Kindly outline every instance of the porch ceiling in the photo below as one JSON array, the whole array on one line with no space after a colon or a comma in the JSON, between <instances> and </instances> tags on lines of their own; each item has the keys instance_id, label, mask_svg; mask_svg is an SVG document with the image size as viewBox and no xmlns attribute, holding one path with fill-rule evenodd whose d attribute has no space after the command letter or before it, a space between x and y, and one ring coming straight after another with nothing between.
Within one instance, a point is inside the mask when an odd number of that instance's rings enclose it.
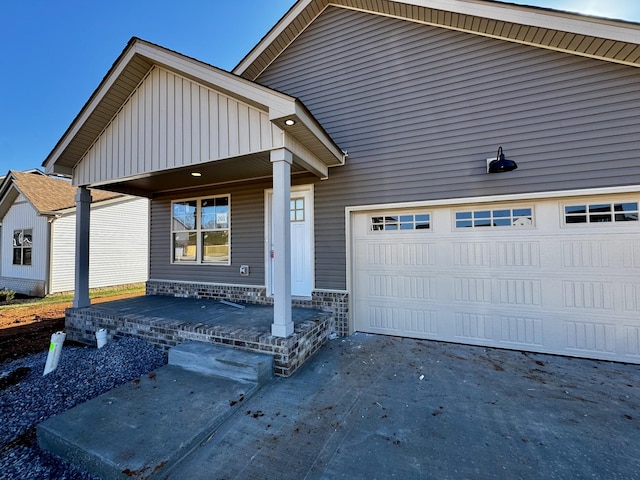
<instances>
[{"instance_id":1,"label":"porch ceiling","mask_svg":"<svg viewBox=\"0 0 640 480\"><path fill-rule=\"evenodd\" d=\"M210 186L270 178L273 172L269 151L240 157L231 158L150 173L145 175L95 184L91 187L120 193L151 198L153 196L174 191L184 191ZM297 174L307 173L307 169L294 159L294 163L291 167L291 174ZM199 173L201 176L193 176L192 173Z\"/></svg>"}]
</instances>

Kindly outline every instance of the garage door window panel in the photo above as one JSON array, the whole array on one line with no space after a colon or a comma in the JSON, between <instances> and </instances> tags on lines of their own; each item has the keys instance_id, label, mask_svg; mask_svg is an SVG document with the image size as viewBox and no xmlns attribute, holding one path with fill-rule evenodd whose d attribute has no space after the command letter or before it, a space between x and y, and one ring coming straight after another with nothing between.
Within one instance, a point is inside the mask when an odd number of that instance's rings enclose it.
<instances>
[{"instance_id":1,"label":"garage door window panel","mask_svg":"<svg viewBox=\"0 0 640 480\"><path fill-rule=\"evenodd\" d=\"M504 228L533 226L533 210L530 206L510 209L505 208L461 211L455 212L455 229L461 229L488 228Z\"/></svg>"},{"instance_id":2,"label":"garage door window panel","mask_svg":"<svg viewBox=\"0 0 640 480\"><path fill-rule=\"evenodd\" d=\"M620 203L604 203L590 204L568 205L564 206L564 214L565 224L590 224L605 223L638 222L638 202L622 202Z\"/></svg>"},{"instance_id":3,"label":"garage door window panel","mask_svg":"<svg viewBox=\"0 0 640 480\"><path fill-rule=\"evenodd\" d=\"M378 215L370 217L370 231L375 232L384 232L420 230L427 230L431 228L431 217L430 213L422 213L418 214L383 215Z\"/></svg>"}]
</instances>

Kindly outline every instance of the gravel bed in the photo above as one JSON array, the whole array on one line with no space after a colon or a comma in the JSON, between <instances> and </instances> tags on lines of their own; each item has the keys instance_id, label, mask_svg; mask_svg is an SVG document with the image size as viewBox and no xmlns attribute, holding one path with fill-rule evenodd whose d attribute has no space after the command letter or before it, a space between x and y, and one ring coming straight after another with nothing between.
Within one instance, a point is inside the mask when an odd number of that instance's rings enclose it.
<instances>
[{"instance_id":1,"label":"gravel bed","mask_svg":"<svg viewBox=\"0 0 640 480\"><path fill-rule=\"evenodd\" d=\"M36 426L46 419L108 391L113 388L143 375L166 364L166 356L142 340L126 337L110 341L101 350L94 347L72 346L63 347L59 365L55 371L43 376L47 352L30 355L16 360L0 364L0 479L91 479L96 478L52 455L39 449L36 437Z\"/></svg>"}]
</instances>

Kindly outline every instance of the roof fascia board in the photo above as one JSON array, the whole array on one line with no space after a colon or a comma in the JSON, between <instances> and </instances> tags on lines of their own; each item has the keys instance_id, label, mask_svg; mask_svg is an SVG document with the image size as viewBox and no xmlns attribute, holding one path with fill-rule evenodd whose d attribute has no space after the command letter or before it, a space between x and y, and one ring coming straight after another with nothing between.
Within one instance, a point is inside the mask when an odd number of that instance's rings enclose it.
<instances>
[{"instance_id":1,"label":"roof fascia board","mask_svg":"<svg viewBox=\"0 0 640 480\"><path fill-rule=\"evenodd\" d=\"M447 11L454 13L471 15L501 21L549 29L624 42L637 43L640 39L640 26L633 26L610 20L597 17L586 17L568 12L555 11L531 8L526 6L462 0L393 0L403 4Z\"/></svg>"},{"instance_id":2,"label":"roof fascia board","mask_svg":"<svg viewBox=\"0 0 640 480\"><path fill-rule=\"evenodd\" d=\"M604 18L588 16L567 12L539 9L527 6L504 3L469 0L395 0L395 2L407 5L427 8L474 16L499 21L554 30L588 36L594 36L610 40L638 44L640 37L640 25ZM278 37L304 10L313 0L301 0L292 7L272 29L234 69L233 74L242 75ZM333 6L388 16L374 8L361 8L338 1L327 0L320 10L318 16L329 6ZM434 24L446 28L452 28L449 26ZM409 21L417 21L397 16ZM309 20L308 24L312 23L315 18ZM470 32L485 36L479 32ZM509 41L518 41L510 38Z\"/></svg>"},{"instance_id":3,"label":"roof fascia board","mask_svg":"<svg viewBox=\"0 0 640 480\"><path fill-rule=\"evenodd\" d=\"M294 163L297 163L301 165L308 171L322 179L328 178L328 166L317 157L301 143L285 132L283 140L285 148L294 154Z\"/></svg>"},{"instance_id":4,"label":"roof fascia board","mask_svg":"<svg viewBox=\"0 0 640 480\"><path fill-rule=\"evenodd\" d=\"M12 182L7 188L3 189L0 198L0 222L2 221L15 201L19 196L20 192Z\"/></svg>"},{"instance_id":5,"label":"roof fascia board","mask_svg":"<svg viewBox=\"0 0 640 480\"><path fill-rule=\"evenodd\" d=\"M90 205L91 209L98 207L106 206L132 200L136 198L136 197L128 195L124 195L120 196L98 201L92 201ZM40 214L51 216L60 216L70 214L76 212L76 206L73 206L53 211L43 212Z\"/></svg>"},{"instance_id":6,"label":"roof fascia board","mask_svg":"<svg viewBox=\"0 0 640 480\"><path fill-rule=\"evenodd\" d=\"M296 115L305 125L310 131L323 145L340 163L340 165L344 165L345 161L345 153L338 147L310 113L309 114L308 110L299 103L296 103Z\"/></svg>"},{"instance_id":7,"label":"roof fascia board","mask_svg":"<svg viewBox=\"0 0 640 480\"><path fill-rule=\"evenodd\" d=\"M139 55L154 63L169 69L178 71L182 73L218 87L234 96L245 99L269 111L270 117L278 117L295 114L295 98L249 81L233 74L206 65L200 62L151 44L137 38L122 55L112 70L99 87L65 134L63 138L49 155L43 164L47 172L53 172L66 175L73 175L73 168L56 165L56 160L65 150L119 77L125 70L135 55Z\"/></svg>"},{"instance_id":8,"label":"roof fascia board","mask_svg":"<svg viewBox=\"0 0 640 480\"><path fill-rule=\"evenodd\" d=\"M124 53L111 73L98 88L93 97L85 107L83 112L74 121L72 125L65 134L62 140L49 155L43 164L45 170L49 173L53 172L68 175L73 173L72 168L61 168L55 165L55 160L63 153L80 129L88 119L117 79L122 73L135 54L135 48L130 46L130 49Z\"/></svg>"},{"instance_id":9,"label":"roof fascia board","mask_svg":"<svg viewBox=\"0 0 640 480\"><path fill-rule=\"evenodd\" d=\"M252 50L231 72L239 75L259 57L265 49L275 41L278 37L288 26L292 22L315 0L302 0L294 4L291 8ZM319 14L322 13L329 3L329 2L320 9ZM310 24L316 19L314 18L309 21Z\"/></svg>"},{"instance_id":10,"label":"roof fascia board","mask_svg":"<svg viewBox=\"0 0 640 480\"><path fill-rule=\"evenodd\" d=\"M2 198L6 193L13 185L15 178L14 174L10 169L9 171L5 177L0 185L0 198Z\"/></svg>"}]
</instances>

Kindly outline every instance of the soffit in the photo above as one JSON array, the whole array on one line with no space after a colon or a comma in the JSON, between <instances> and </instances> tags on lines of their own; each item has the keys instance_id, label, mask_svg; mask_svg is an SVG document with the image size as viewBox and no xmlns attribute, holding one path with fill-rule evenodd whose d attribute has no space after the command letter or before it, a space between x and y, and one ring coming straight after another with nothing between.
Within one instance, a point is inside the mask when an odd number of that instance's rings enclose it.
<instances>
[{"instance_id":1,"label":"soffit","mask_svg":"<svg viewBox=\"0 0 640 480\"><path fill-rule=\"evenodd\" d=\"M142 176L109 182L102 185L97 184L93 187L107 189L114 192L151 198L155 196L175 191L187 192L209 186L216 186L271 178L273 173L269 151L240 157L229 158L206 163L157 172ZM302 174L308 171L297 162L295 157L291 169L292 174ZM192 176L193 171L201 175L197 177Z\"/></svg>"},{"instance_id":2,"label":"soffit","mask_svg":"<svg viewBox=\"0 0 640 480\"><path fill-rule=\"evenodd\" d=\"M478 0L414 0L410 1L366 0L300 0L243 60L233 72L253 81L329 6L347 8L456 30L598 59L640 67L640 24L606 19L540 8Z\"/></svg>"},{"instance_id":3,"label":"soffit","mask_svg":"<svg viewBox=\"0 0 640 480\"><path fill-rule=\"evenodd\" d=\"M155 66L160 66L267 112L274 123L282 128L286 119L292 118L296 120L296 128L290 135L298 135L300 141L305 141L311 152L329 166L340 165L344 162L343 153L298 100L288 95L281 93L194 59L139 39L133 38L111 68L96 90L43 163L48 172L72 175L75 167Z\"/></svg>"},{"instance_id":4,"label":"soffit","mask_svg":"<svg viewBox=\"0 0 640 480\"><path fill-rule=\"evenodd\" d=\"M55 164L59 167L56 171L65 174L71 174L71 170L87 151L146 76L154 65L146 58L133 54L126 68L122 70L117 77L112 80L104 92L102 101L96 101L100 89L96 90L63 136L43 164L50 171L49 164L54 158L54 153L59 152L55 159ZM105 82L116 65L114 65L103 81ZM86 111L92 106L91 112Z\"/></svg>"}]
</instances>

